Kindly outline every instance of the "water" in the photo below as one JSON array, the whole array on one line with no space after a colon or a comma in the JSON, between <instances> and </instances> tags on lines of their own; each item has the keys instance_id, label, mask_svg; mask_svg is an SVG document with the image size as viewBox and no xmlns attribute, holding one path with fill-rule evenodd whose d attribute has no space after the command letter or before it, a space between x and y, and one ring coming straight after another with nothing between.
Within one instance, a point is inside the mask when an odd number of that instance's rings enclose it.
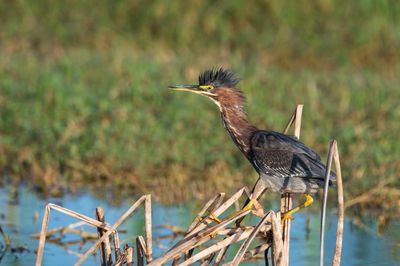
<instances>
[{"instance_id":1,"label":"water","mask_svg":"<svg viewBox=\"0 0 400 266\"><path fill-rule=\"evenodd\" d=\"M105 211L107 222L114 222L137 198L128 199L117 206L113 206L109 202L96 198L89 194L81 194L77 196L68 195L61 199L52 198L45 200L39 198L26 187L15 189L9 186L0 188L0 224L4 232L11 238L11 246L15 252L7 252L2 261L2 265L33 265L36 259L35 252L38 242L29 235L39 232L44 208L47 203L51 202L82 213L88 216L94 217L94 209L98 206L102 206ZM363 219L368 229L355 226L350 220L346 219L343 245L342 265L400 265L400 225L399 221L390 223L383 234L378 236L376 230L376 223L373 217ZM302 212L295 215L296 220L292 223L290 265L317 265L319 261L319 215ZM165 206L153 202L153 214L154 238L171 234L169 230L156 227L162 224L173 224L183 228L187 228L195 214L201 206L194 203L176 206ZM70 251L54 244L46 243L43 265L72 265L78 258L73 252L83 253L88 247L87 245L69 247ZM121 226L127 233L121 235L121 242L133 245L135 235L143 235L144 214L141 210ZM326 235L326 265L330 265L335 241L336 225L335 215L330 213ZM64 226L77 221L52 210L49 228ZM153 243L155 256L158 256L178 240L175 239L163 239ZM98 265L98 258L88 258L86 265ZM75 240L79 237L68 236L63 241ZM262 261L245 264L250 265L262 265ZM96 232L88 227L84 228L90 231ZM309 226L306 225L309 219ZM38 215L38 219L34 217Z\"/></svg>"}]
</instances>

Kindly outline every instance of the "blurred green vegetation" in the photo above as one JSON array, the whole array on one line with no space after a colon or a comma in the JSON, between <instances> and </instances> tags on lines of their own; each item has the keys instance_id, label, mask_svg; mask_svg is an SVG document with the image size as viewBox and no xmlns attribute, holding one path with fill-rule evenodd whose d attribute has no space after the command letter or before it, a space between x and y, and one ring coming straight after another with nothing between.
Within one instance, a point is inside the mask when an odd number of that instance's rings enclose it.
<instances>
[{"instance_id":1,"label":"blurred green vegetation","mask_svg":"<svg viewBox=\"0 0 400 266\"><path fill-rule=\"evenodd\" d=\"M385 195L391 209L399 199L400 145L397 134L400 130L400 5L398 1L369 0L361 1L324 0L314 1L105 1L41 1L0 1L0 165L3 175L25 180L46 191L60 191L84 186L93 188L106 187L120 191L154 192L160 199L171 196L175 199L201 198L220 191L231 191L255 181L256 175L225 133L216 107L204 98L182 93L172 93L165 88L171 83L194 83L200 71L215 66L221 66L235 70L243 80L238 86L248 95L248 112L251 121L260 128L281 131L298 102L305 104L301 139L324 155L332 138L339 141L347 197L353 197L379 185L381 189L372 195ZM383 206L377 197L370 197L370 205Z\"/></svg>"}]
</instances>

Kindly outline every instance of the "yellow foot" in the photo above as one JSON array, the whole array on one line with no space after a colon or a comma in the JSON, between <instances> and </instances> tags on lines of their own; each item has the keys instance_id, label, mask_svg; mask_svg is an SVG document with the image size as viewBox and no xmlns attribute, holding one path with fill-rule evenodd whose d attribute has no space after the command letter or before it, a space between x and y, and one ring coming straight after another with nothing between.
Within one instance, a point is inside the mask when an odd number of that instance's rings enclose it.
<instances>
[{"instance_id":1,"label":"yellow foot","mask_svg":"<svg viewBox=\"0 0 400 266\"><path fill-rule=\"evenodd\" d=\"M286 221L287 220L294 220L294 217L289 213L285 213L281 215L281 221L282 223Z\"/></svg>"},{"instance_id":2,"label":"yellow foot","mask_svg":"<svg viewBox=\"0 0 400 266\"><path fill-rule=\"evenodd\" d=\"M307 207L313 203L313 198L308 194L304 194L306 201L302 204L282 214L281 215L282 222L289 219L291 220L295 220L294 219L291 215L292 214L306 207Z\"/></svg>"},{"instance_id":3,"label":"yellow foot","mask_svg":"<svg viewBox=\"0 0 400 266\"><path fill-rule=\"evenodd\" d=\"M209 219L210 219L215 222L219 224L220 222L221 224L222 220L220 220L217 216L212 213L209 215Z\"/></svg>"},{"instance_id":4,"label":"yellow foot","mask_svg":"<svg viewBox=\"0 0 400 266\"><path fill-rule=\"evenodd\" d=\"M218 224L222 222L217 216L212 213L209 216L205 217L200 217L198 218L200 223L201 222L204 220L208 220L207 219L215 222L218 223Z\"/></svg>"}]
</instances>

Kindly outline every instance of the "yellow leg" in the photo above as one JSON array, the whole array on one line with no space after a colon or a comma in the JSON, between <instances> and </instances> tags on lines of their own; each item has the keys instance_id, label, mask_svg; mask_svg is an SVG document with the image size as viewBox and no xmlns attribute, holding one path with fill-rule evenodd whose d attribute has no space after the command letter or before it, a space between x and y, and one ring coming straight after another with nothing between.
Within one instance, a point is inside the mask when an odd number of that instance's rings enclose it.
<instances>
[{"instance_id":1,"label":"yellow leg","mask_svg":"<svg viewBox=\"0 0 400 266\"><path fill-rule=\"evenodd\" d=\"M251 199L246 206L242 209L234 213L227 218L228 219L229 219L240 214L252 209L254 205L255 201L255 199Z\"/></svg>"},{"instance_id":2,"label":"yellow leg","mask_svg":"<svg viewBox=\"0 0 400 266\"><path fill-rule=\"evenodd\" d=\"M281 215L282 222L288 219L293 220L292 214L298 211L303 208L305 208L311 205L313 202L314 201L311 195L307 194L304 194L305 198L306 196L306 201L298 206L288 211Z\"/></svg>"}]
</instances>

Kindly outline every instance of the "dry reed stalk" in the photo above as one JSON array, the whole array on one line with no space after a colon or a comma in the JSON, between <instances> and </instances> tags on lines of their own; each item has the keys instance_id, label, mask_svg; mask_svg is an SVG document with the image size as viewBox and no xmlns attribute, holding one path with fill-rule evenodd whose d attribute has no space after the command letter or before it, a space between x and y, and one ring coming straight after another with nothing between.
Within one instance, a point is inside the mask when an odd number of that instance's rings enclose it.
<instances>
[{"instance_id":1,"label":"dry reed stalk","mask_svg":"<svg viewBox=\"0 0 400 266\"><path fill-rule=\"evenodd\" d=\"M225 248L232 244L240 241L249 237L252 231L253 230L249 228L244 230L238 228L236 233L209 247L201 251L195 255L178 265L180 266L184 266L189 265L207 256Z\"/></svg>"},{"instance_id":2,"label":"dry reed stalk","mask_svg":"<svg viewBox=\"0 0 400 266\"><path fill-rule=\"evenodd\" d=\"M125 262L128 266L128 264L133 265L132 263L133 257L133 248L130 247L126 244L124 247L124 249L119 259L118 260L117 259L115 264L111 264L114 266L121 266L125 264Z\"/></svg>"},{"instance_id":3,"label":"dry reed stalk","mask_svg":"<svg viewBox=\"0 0 400 266\"><path fill-rule=\"evenodd\" d=\"M136 238L137 257L137 262L138 266L143 266L144 264L144 257L146 253L145 243L143 238L144 237L140 236Z\"/></svg>"},{"instance_id":4,"label":"dry reed stalk","mask_svg":"<svg viewBox=\"0 0 400 266\"><path fill-rule=\"evenodd\" d=\"M227 251L230 246L228 244L227 246L221 249L218 253L217 257L216 257L213 265L215 266L219 265L222 261Z\"/></svg>"},{"instance_id":5,"label":"dry reed stalk","mask_svg":"<svg viewBox=\"0 0 400 266\"><path fill-rule=\"evenodd\" d=\"M57 211L80 220L91 226L95 227L99 227L105 230L111 230L111 226L107 224L102 223L94 219L79 213L65 208L51 203L50 203L46 206L48 206L52 209L57 210Z\"/></svg>"},{"instance_id":6,"label":"dry reed stalk","mask_svg":"<svg viewBox=\"0 0 400 266\"><path fill-rule=\"evenodd\" d=\"M115 259L116 261L120 260L121 256L120 244L119 237L117 230L116 229L114 233L113 231L113 241L114 249Z\"/></svg>"},{"instance_id":7,"label":"dry reed stalk","mask_svg":"<svg viewBox=\"0 0 400 266\"><path fill-rule=\"evenodd\" d=\"M324 266L324 243L325 231L325 227L326 209L328 192L329 186L329 182L333 157L334 147L334 141L331 141L328 153L326 167L325 177L324 190L323 197L323 201L321 209L321 215L320 236L320 266Z\"/></svg>"},{"instance_id":8,"label":"dry reed stalk","mask_svg":"<svg viewBox=\"0 0 400 266\"><path fill-rule=\"evenodd\" d=\"M152 261L152 206L151 195L147 195L146 197L145 204L145 224L146 244L146 258L148 264Z\"/></svg>"},{"instance_id":9,"label":"dry reed stalk","mask_svg":"<svg viewBox=\"0 0 400 266\"><path fill-rule=\"evenodd\" d=\"M244 260L248 259L257 255L258 255L266 250L271 247L271 243L264 243L252 249L247 251L244 256Z\"/></svg>"},{"instance_id":10,"label":"dry reed stalk","mask_svg":"<svg viewBox=\"0 0 400 266\"><path fill-rule=\"evenodd\" d=\"M126 266L133 266L133 265L134 249L132 247L128 247L126 250Z\"/></svg>"},{"instance_id":11,"label":"dry reed stalk","mask_svg":"<svg viewBox=\"0 0 400 266\"><path fill-rule=\"evenodd\" d=\"M132 214L136 211L138 207L150 197L150 195L145 195L140 198L124 213L121 216L111 227L111 229L104 233L102 237L97 240L84 254L78 261L75 265L77 266L82 264L97 248L105 239L105 238L109 237L111 233L115 233L118 227Z\"/></svg>"},{"instance_id":12,"label":"dry reed stalk","mask_svg":"<svg viewBox=\"0 0 400 266\"><path fill-rule=\"evenodd\" d=\"M192 234L186 238L179 242L171 249L166 253L149 264L147 265L160 265L177 256L178 255L196 247L211 239L213 234L214 235L220 230L227 226L227 225L248 214L250 212L249 210L222 221L221 223L209 228L204 229L195 235ZM243 189L239 190L243 192ZM225 202L220 208L226 203Z\"/></svg>"},{"instance_id":13,"label":"dry reed stalk","mask_svg":"<svg viewBox=\"0 0 400 266\"><path fill-rule=\"evenodd\" d=\"M285 256L289 256L288 255L287 253L286 255L283 249L282 230L282 226L280 220L280 215L278 212L276 215L274 212L272 216L271 214L272 231L273 235L272 249L273 257L273 265L278 266L284 265L285 261Z\"/></svg>"},{"instance_id":14,"label":"dry reed stalk","mask_svg":"<svg viewBox=\"0 0 400 266\"><path fill-rule=\"evenodd\" d=\"M227 209L232 205L242 196L245 191L245 187L243 187L221 205L217 208L213 212L215 216L219 216L220 215ZM187 234L184 239L185 239L192 236L207 227L207 225L212 222L208 220L203 220L202 222L197 224L192 230L192 231Z\"/></svg>"},{"instance_id":15,"label":"dry reed stalk","mask_svg":"<svg viewBox=\"0 0 400 266\"><path fill-rule=\"evenodd\" d=\"M195 218L190 225L187 231L190 233L199 223L200 219L204 216L205 213L209 211L210 213L211 214L215 208L219 207L225 195L225 193L219 193L207 202L201 210L196 216Z\"/></svg>"},{"instance_id":16,"label":"dry reed stalk","mask_svg":"<svg viewBox=\"0 0 400 266\"><path fill-rule=\"evenodd\" d=\"M332 260L332 265L336 266L340 265L341 254L342 250L343 229L344 217L344 209L343 188L341 170L339 154L336 140L331 140L329 149L327 161L327 168L325 176L324 196L321 214L320 244L320 265L322 266L324 263L324 239L326 207L330 175L331 171L332 163L333 161L335 165L336 175L337 188L338 210L338 220L336 238L335 248L333 262Z\"/></svg>"},{"instance_id":17,"label":"dry reed stalk","mask_svg":"<svg viewBox=\"0 0 400 266\"><path fill-rule=\"evenodd\" d=\"M302 117L303 105L299 104L291 117L288 122L285 128L283 133L286 134L288 133L289 129L294 122L294 135L300 140L300 136ZM289 260L290 238L290 229L291 223L290 218L284 222L283 229L283 252L288 256L284 256L285 262L284 260L283 265L289 265ZM288 211L292 208L292 203L293 199L290 193L286 193L281 196L281 204L280 213L284 213Z\"/></svg>"},{"instance_id":18,"label":"dry reed stalk","mask_svg":"<svg viewBox=\"0 0 400 266\"><path fill-rule=\"evenodd\" d=\"M202 218L206 212L208 212L210 216L216 208L218 208L221 204L224 198L225 194L226 193L219 193L211 199L206 203L198 214L197 214L195 218L190 225L185 235L185 237L199 225L204 219ZM191 257L194 251L194 249L190 249L187 253L185 257L185 260ZM181 257L174 258L173 265L177 265L180 258ZM209 217L204 218L210 222Z\"/></svg>"},{"instance_id":19,"label":"dry reed stalk","mask_svg":"<svg viewBox=\"0 0 400 266\"><path fill-rule=\"evenodd\" d=\"M200 264L200 266L206 266L210 265L211 262L214 258L215 257L215 253L212 253L211 255Z\"/></svg>"},{"instance_id":20,"label":"dry reed stalk","mask_svg":"<svg viewBox=\"0 0 400 266\"><path fill-rule=\"evenodd\" d=\"M41 230L40 235L38 248L37 253L36 266L40 266L42 262L42 260L44 249L47 232L48 224L50 216L50 213L51 209L57 210L58 211L67 215L83 221L87 224L95 227L99 227L105 230L109 230L112 228L111 227L96 220L81 214L62 207L54 204L50 203L46 205L44 215L43 217Z\"/></svg>"},{"instance_id":21,"label":"dry reed stalk","mask_svg":"<svg viewBox=\"0 0 400 266\"><path fill-rule=\"evenodd\" d=\"M338 142L334 141L334 158L336 174L337 184L338 209L338 223L337 228L335 248L333 261L332 265L335 266L340 266L342 247L343 232L344 222L344 205L343 186L342 181L341 168L339 154L337 143Z\"/></svg>"},{"instance_id":22,"label":"dry reed stalk","mask_svg":"<svg viewBox=\"0 0 400 266\"><path fill-rule=\"evenodd\" d=\"M236 254L234 258L230 264L234 266L239 265L243 258L245 253L256 236L266 222L270 220L271 213L274 215L274 213L273 212L268 212L261 220L257 225L252 231L249 237L244 242L241 246L239 250Z\"/></svg>"},{"instance_id":23,"label":"dry reed stalk","mask_svg":"<svg viewBox=\"0 0 400 266\"><path fill-rule=\"evenodd\" d=\"M112 264L111 252L111 248L107 237L104 242L101 243L100 249L100 253L101 265L107 266ZM103 223L105 223L105 217L103 209L101 207L97 207L96 210L96 216L97 220ZM103 234L103 229L102 229L98 227L97 229L99 238L101 238Z\"/></svg>"},{"instance_id":24,"label":"dry reed stalk","mask_svg":"<svg viewBox=\"0 0 400 266\"><path fill-rule=\"evenodd\" d=\"M37 252L36 266L40 266L42 262L42 260L44 248L48 224L50 212L50 207L48 204L45 209L44 216L42 222L42 226L40 235L39 244Z\"/></svg>"}]
</instances>

